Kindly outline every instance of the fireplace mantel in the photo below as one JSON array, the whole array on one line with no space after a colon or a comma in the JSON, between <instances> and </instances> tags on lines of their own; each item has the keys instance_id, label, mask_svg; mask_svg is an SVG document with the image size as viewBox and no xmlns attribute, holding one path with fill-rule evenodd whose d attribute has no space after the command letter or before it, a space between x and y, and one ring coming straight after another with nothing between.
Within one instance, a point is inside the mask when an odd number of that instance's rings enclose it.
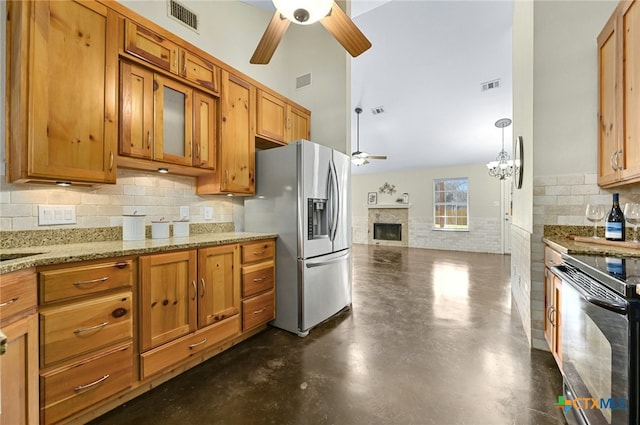
<instances>
[{"instance_id":1,"label":"fireplace mantel","mask_svg":"<svg viewBox=\"0 0 640 425\"><path fill-rule=\"evenodd\" d=\"M408 204L396 203L394 204L376 204L368 205L369 210L370 209L379 209L384 208L389 209L393 208L400 209L406 209L410 208L411 204Z\"/></svg>"}]
</instances>

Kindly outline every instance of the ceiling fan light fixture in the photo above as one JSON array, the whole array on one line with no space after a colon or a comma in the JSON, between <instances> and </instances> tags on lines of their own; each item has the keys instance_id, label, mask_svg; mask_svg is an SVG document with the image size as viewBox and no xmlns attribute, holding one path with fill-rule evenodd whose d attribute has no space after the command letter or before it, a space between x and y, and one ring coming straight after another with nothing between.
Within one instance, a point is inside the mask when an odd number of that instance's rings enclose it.
<instances>
[{"instance_id":1,"label":"ceiling fan light fixture","mask_svg":"<svg viewBox=\"0 0 640 425\"><path fill-rule=\"evenodd\" d=\"M273 0L273 3L276 8L281 14L292 22L303 25L308 25L317 22L326 16L331 10L333 4L333 0L308 0L304 1L298 0Z\"/></svg>"}]
</instances>

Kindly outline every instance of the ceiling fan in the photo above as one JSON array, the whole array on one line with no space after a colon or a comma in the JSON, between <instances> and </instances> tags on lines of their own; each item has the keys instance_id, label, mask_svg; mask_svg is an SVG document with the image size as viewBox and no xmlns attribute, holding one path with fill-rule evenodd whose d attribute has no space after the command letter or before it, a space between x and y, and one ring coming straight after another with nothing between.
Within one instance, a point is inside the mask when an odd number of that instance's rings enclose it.
<instances>
[{"instance_id":1,"label":"ceiling fan","mask_svg":"<svg viewBox=\"0 0 640 425\"><path fill-rule=\"evenodd\" d=\"M359 142L359 117L362 112L362 108L356 106L355 111L357 115L357 149L352 154L352 163L358 166L368 164L370 159L386 160L388 156L375 155L371 155L365 152L360 151Z\"/></svg>"},{"instance_id":2,"label":"ceiling fan","mask_svg":"<svg viewBox=\"0 0 640 425\"><path fill-rule=\"evenodd\" d=\"M273 55L281 39L291 22L303 25L307 25L319 21L354 58L371 47L371 43L337 4L334 0L272 0L276 10L249 62L253 64L267 64Z\"/></svg>"}]
</instances>

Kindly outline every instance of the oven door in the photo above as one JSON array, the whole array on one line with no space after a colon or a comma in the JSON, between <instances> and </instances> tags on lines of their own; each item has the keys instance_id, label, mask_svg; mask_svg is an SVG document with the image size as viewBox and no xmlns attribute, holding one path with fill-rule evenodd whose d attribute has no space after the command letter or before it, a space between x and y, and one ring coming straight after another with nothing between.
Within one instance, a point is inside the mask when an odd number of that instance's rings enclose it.
<instances>
[{"instance_id":1,"label":"oven door","mask_svg":"<svg viewBox=\"0 0 640 425\"><path fill-rule=\"evenodd\" d=\"M618 298L611 300L602 295L610 292L606 287L596 288L596 292L590 291L565 276L563 280L562 293L562 335L561 339L562 357L562 368L565 384L565 399L572 399L572 406L564 410L569 423L579 423L593 425L630 425L629 406L629 326L624 298L617 297L612 293L607 295Z\"/></svg>"}]
</instances>

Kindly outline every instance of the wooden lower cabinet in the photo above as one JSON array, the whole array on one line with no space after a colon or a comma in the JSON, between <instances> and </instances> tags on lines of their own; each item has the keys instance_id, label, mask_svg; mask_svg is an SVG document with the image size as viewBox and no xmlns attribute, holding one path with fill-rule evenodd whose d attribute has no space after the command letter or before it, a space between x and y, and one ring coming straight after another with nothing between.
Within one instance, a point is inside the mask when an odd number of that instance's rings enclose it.
<instances>
[{"instance_id":1,"label":"wooden lower cabinet","mask_svg":"<svg viewBox=\"0 0 640 425\"><path fill-rule=\"evenodd\" d=\"M35 270L31 268L2 275L0 279L0 327L7 338L6 352L0 356L0 425L11 425L38 424L38 407L39 403L38 380L38 320L36 312L37 304L37 280Z\"/></svg>"},{"instance_id":2,"label":"wooden lower cabinet","mask_svg":"<svg viewBox=\"0 0 640 425\"><path fill-rule=\"evenodd\" d=\"M218 344L222 341L239 335L241 332L239 314L233 318L225 320L197 331L190 335L171 342L144 353L140 355L141 361L141 379L146 379L168 368Z\"/></svg>"},{"instance_id":3,"label":"wooden lower cabinet","mask_svg":"<svg viewBox=\"0 0 640 425\"><path fill-rule=\"evenodd\" d=\"M561 326L562 316L561 311L562 281L551 271L551 267L563 263L560 254L547 246L545 248L545 264L544 281L545 291L544 296L545 308L544 331L545 338L549 345L550 350L560 368L562 366L561 333Z\"/></svg>"},{"instance_id":4,"label":"wooden lower cabinet","mask_svg":"<svg viewBox=\"0 0 640 425\"><path fill-rule=\"evenodd\" d=\"M273 289L270 291L262 294L245 300L243 300L243 330L248 330L268 322L275 319L275 293Z\"/></svg>"},{"instance_id":5,"label":"wooden lower cabinet","mask_svg":"<svg viewBox=\"0 0 640 425\"><path fill-rule=\"evenodd\" d=\"M73 363L41 375L41 392L43 399L43 421L47 424L59 422L71 413L79 411L105 399L131 386L133 379L133 356L132 343L125 345L89 358L77 363Z\"/></svg>"},{"instance_id":6,"label":"wooden lower cabinet","mask_svg":"<svg viewBox=\"0 0 640 425\"><path fill-rule=\"evenodd\" d=\"M242 329L246 331L267 323L275 318L275 240L266 240L257 242L244 244L242 248Z\"/></svg>"},{"instance_id":7,"label":"wooden lower cabinet","mask_svg":"<svg viewBox=\"0 0 640 425\"><path fill-rule=\"evenodd\" d=\"M7 425L38 424L38 346L37 315L33 314L7 326L2 329L8 339L6 353L0 356L0 424Z\"/></svg>"}]
</instances>

